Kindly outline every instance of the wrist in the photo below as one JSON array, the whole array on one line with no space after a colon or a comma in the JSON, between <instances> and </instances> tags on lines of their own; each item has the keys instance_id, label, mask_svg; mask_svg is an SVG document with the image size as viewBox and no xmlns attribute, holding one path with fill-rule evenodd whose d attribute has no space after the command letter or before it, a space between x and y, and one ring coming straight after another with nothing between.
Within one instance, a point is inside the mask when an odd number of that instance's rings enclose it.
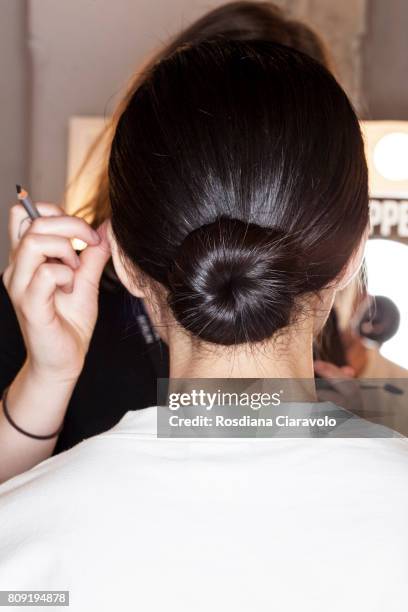
<instances>
[{"instance_id":1,"label":"wrist","mask_svg":"<svg viewBox=\"0 0 408 612\"><path fill-rule=\"evenodd\" d=\"M63 419L57 429L51 433L33 433L25 429L16 423L10 413L8 403L8 398L10 387L9 387L4 390L2 398L2 405L4 416L8 423L14 430L23 435L31 439L37 440L46 441L52 440L58 437L61 432L63 428Z\"/></svg>"},{"instance_id":2,"label":"wrist","mask_svg":"<svg viewBox=\"0 0 408 612\"><path fill-rule=\"evenodd\" d=\"M27 358L27 359L22 369L25 378L34 384L39 386L60 388L74 388L80 375L82 368L76 368L72 370L59 370L42 366Z\"/></svg>"},{"instance_id":3,"label":"wrist","mask_svg":"<svg viewBox=\"0 0 408 612\"><path fill-rule=\"evenodd\" d=\"M77 380L73 378L50 376L48 370L37 369L28 359L8 389L7 396L7 412L11 420L25 432L40 436L46 436L59 430L65 417L66 410Z\"/></svg>"}]
</instances>

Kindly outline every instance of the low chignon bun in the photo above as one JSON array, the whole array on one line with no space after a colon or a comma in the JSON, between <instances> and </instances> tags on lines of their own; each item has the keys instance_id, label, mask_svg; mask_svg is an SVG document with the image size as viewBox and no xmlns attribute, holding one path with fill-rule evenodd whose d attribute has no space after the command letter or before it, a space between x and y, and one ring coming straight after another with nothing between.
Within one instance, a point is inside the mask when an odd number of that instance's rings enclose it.
<instances>
[{"instance_id":1,"label":"low chignon bun","mask_svg":"<svg viewBox=\"0 0 408 612\"><path fill-rule=\"evenodd\" d=\"M270 337L276 332L290 324L296 297L302 290L302 257L299 247L279 229L265 228L238 220L222 217L213 223L200 227L189 234L182 243L168 277L169 294L168 301L176 320L195 336L206 342L224 345L259 342Z\"/></svg>"}]
</instances>

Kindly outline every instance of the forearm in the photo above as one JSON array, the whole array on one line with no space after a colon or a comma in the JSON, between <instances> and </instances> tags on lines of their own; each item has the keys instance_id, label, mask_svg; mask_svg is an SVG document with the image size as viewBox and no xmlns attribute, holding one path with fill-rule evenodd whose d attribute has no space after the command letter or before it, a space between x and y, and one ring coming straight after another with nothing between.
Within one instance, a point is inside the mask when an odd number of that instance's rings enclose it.
<instances>
[{"instance_id":1,"label":"forearm","mask_svg":"<svg viewBox=\"0 0 408 612\"><path fill-rule=\"evenodd\" d=\"M25 432L39 436L46 436L58 431L63 421L70 398L83 365L98 314L98 290L101 274L111 254L105 227L96 232L82 219L68 216L57 206L50 204L39 204L37 208L40 215L30 223L24 234L20 236L21 223L27 217L24 208L19 204L11 208L9 225L12 248L9 264L3 273L3 281L19 322L28 357L25 364L10 387L7 400L8 420L4 412L4 406L0 406L0 482L32 467L51 455L56 443L56 436L49 439L34 439L19 431L12 423ZM87 245L79 257L72 245L73 237L82 240Z\"/></svg>"},{"instance_id":2,"label":"forearm","mask_svg":"<svg viewBox=\"0 0 408 612\"><path fill-rule=\"evenodd\" d=\"M75 385L76 381L63 381L43 377L33 371L26 362L10 387L8 394L7 403L8 412L14 423L27 432L38 435L48 435L57 431L63 422L68 404ZM21 433L10 424L5 415L1 403L0 422L0 482L4 482L10 478L31 468L51 455L57 441L57 437L45 440L34 439Z\"/></svg>"}]
</instances>

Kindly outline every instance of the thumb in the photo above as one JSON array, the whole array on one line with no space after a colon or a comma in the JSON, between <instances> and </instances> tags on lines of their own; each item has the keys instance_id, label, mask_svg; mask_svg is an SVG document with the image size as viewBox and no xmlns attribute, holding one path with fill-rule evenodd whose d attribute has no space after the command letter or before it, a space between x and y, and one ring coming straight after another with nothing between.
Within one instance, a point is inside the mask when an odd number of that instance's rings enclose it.
<instances>
[{"instance_id":1,"label":"thumb","mask_svg":"<svg viewBox=\"0 0 408 612\"><path fill-rule=\"evenodd\" d=\"M107 236L107 222L104 222L98 229L97 231L100 237L100 243L94 246L88 246L80 253L80 266L76 274L76 278L79 280L84 280L98 288L100 278L107 263L111 256L111 251Z\"/></svg>"}]
</instances>

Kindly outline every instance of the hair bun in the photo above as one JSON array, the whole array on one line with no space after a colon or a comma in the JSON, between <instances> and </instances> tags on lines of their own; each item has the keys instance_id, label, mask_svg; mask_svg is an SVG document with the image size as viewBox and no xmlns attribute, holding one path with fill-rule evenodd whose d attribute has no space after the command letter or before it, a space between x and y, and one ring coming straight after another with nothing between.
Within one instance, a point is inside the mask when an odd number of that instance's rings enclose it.
<instances>
[{"instance_id":1,"label":"hair bun","mask_svg":"<svg viewBox=\"0 0 408 612\"><path fill-rule=\"evenodd\" d=\"M221 216L216 222L200 227L189 234L180 247L168 278L170 290L169 295L169 304L177 321L194 335L205 341L222 345L230 345L265 340L290 323L296 297L302 290L300 275L302 259L299 247L280 230L266 228Z\"/></svg>"}]
</instances>

